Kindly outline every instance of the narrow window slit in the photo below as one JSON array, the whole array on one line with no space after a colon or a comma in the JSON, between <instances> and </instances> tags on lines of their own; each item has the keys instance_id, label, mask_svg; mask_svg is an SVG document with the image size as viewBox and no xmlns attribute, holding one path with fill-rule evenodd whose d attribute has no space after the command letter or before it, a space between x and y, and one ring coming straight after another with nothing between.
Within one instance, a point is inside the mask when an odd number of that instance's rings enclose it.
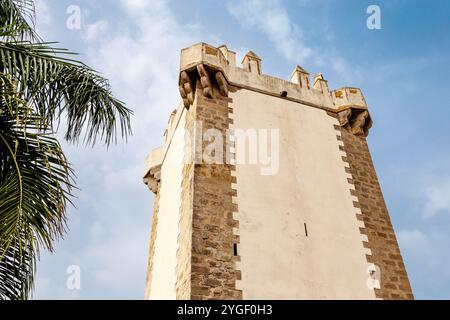
<instances>
[{"instance_id":1,"label":"narrow window slit","mask_svg":"<svg viewBox=\"0 0 450 320\"><path fill-rule=\"evenodd\" d=\"M304 223L304 228L306 237L308 237L308 232L306 223Z\"/></svg>"},{"instance_id":2,"label":"narrow window slit","mask_svg":"<svg viewBox=\"0 0 450 320\"><path fill-rule=\"evenodd\" d=\"M233 246L234 252L234 256L238 256L237 244L235 242Z\"/></svg>"}]
</instances>

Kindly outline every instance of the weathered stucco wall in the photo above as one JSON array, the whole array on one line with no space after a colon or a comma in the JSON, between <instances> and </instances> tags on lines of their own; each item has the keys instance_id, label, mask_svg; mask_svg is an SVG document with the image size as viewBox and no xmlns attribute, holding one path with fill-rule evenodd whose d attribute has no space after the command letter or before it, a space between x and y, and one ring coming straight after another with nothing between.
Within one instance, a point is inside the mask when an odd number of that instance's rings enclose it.
<instances>
[{"instance_id":1,"label":"weathered stucco wall","mask_svg":"<svg viewBox=\"0 0 450 320\"><path fill-rule=\"evenodd\" d=\"M232 101L234 128L249 129L280 128L279 172L272 176L260 175L260 165L237 164L235 173L237 180L237 204L240 211L234 215L239 222L240 243L237 250L241 258L240 267L242 280L238 281L237 288L242 289L244 299L375 299L374 290L368 288L366 282L368 277L366 255L369 251L363 247L364 236L360 232L361 222L355 217L359 209L354 207L355 197L350 194L349 175L345 170L344 152L340 150L334 126L338 124L336 119L327 115L325 111L283 99L243 89L229 94Z\"/></svg>"},{"instance_id":2,"label":"weathered stucco wall","mask_svg":"<svg viewBox=\"0 0 450 320\"><path fill-rule=\"evenodd\" d=\"M176 273L178 243L180 212L183 163L184 133L185 112L182 108L179 112L183 112L177 125L172 138L161 168L161 177L163 177L159 191L158 212L158 218L156 230L157 237L155 242L149 299L176 299L175 287L177 278Z\"/></svg>"}]
</instances>

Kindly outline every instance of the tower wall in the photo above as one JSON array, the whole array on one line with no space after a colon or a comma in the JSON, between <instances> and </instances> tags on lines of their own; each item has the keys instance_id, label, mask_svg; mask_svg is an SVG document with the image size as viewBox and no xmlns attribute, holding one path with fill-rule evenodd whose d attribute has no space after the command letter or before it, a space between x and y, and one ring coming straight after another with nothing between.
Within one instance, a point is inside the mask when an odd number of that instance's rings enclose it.
<instances>
[{"instance_id":1,"label":"tower wall","mask_svg":"<svg viewBox=\"0 0 450 320\"><path fill-rule=\"evenodd\" d=\"M165 149L162 154L160 174L164 179L160 184L156 193L155 202L157 208L154 213L156 217L154 220L153 237L152 269L151 272L153 276L149 279L148 294L149 299L176 299L175 285L177 280L176 273L178 242L177 240L180 232L179 225L180 215L183 160L180 156L183 152L185 143L184 134L185 113L182 108L180 111L178 124L173 131L173 135L170 140L170 146Z\"/></svg>"},{"instance_id":2,"label":"tower wall","mask_svg":"<svg viewBox=\"0 0 450 320\"><path fill-rule=\"evenodd\" d=\"M344 153L340 150L334 127L338 122L322 110L253 91L243 89L231 93L234 127L242 129L279 129L279 170L272 175L261 175L261 164L236 164L238 212L234 215L239 222L240 243L237 248L241 259L242 280L237 282L244 299L372 299L376 297L373 288L367 288L368 270L366 255L371 251L363 247L363 237L359 230L365 225L357 220L356 213L361 213L352 205L357 199L349 193L351 188L342 158Z\"/></svg>"},{"instance_id":3,"label":"tower wall","mask_svg":"<svg viewBox=\"0 0 450 320\"><path fill-rule=\"evenodd\" d=\"M222 46L217 48L201 43L182 50L179 87L183 104L176 112L171 114L162 147L153 151L147 160L144 181L155 194L155 202L145 298L156 299L383 299L413 298L405 268L371 159L366 140L372 121L361 89L347 87L329 92L327 82L320 73L314 77L313 86L309 85L309 73L297 65L289 81L262 74L262 60L252 51L244 57L244 69L235 65L235 53ZM241 142L238 130L265 130L270 142L271 129L278 129L278 170L267 176L260 171L268 164L240 163L239 146ZM211 164L205 161L203 153L213 140L203 139L210 129L215 129L223 143L221 147L222 159ZM259 161L262 147L272 149L257 139ZM248 67L252 62L257 68Z\"/></svg>"}]
</instances>

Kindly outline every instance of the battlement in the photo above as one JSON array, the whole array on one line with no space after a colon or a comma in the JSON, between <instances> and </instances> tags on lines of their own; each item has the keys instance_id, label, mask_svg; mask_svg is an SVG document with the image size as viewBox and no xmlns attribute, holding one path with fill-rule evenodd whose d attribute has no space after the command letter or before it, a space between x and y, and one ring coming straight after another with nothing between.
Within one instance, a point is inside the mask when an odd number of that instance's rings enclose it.
<instances>
[{"instance_id":1,"label":"battlement","mask_svg":"<svg viewBox=\"0 0 450 320\"><path fill-rule=\"evenodd\" d=\"M247 89L274 96L278 96L286 99L329 111L336 112L349 107L360 109L367 109L367 105L360 89L347 87L335 90L330 92L327 82L320 73L315 76L311 87L309 73L300 66L296 66L289 81L264 74L262 70L262 59L251 51L244 56L241 67L236 65L236 53L230 50L224 45L217 48L205 43L199 43L181 50L180 71L180 92L186 108L192 103L196 80L200 77L206 86L210 80L216 78L218 83L223 89L229 85L239 88Z\"/></svg>"},{"instance_id":2,"label":"battlement","mask_svg":"<svg viewBox=\"0 0 450 320\"><path fill-rule=\"evenodd\" d=\"M333 101L336 109L340 111L346 108L351 107L362 109L367 109L367 105L364 96L359 88L347 87L342 87L344 88L337 89L332 92Z\"/></svg>"}]
</instances>

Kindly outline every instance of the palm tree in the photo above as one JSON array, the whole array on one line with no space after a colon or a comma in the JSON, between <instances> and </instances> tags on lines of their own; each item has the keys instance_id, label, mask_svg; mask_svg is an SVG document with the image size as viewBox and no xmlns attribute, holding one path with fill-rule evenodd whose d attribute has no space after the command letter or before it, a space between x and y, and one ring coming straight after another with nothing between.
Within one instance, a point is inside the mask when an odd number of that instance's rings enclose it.
<instances>
[{"instance_id":1,"label":"palm tree","mask_svg":"<svg viewBox=\"0 0 450 320\"><path fill-rule=\"evenodd\" d=\"M40 250L53 250L53 243L66 232L66 208L71 202L74 179L73 171L68 162L58 141L54 136L62 120L66 122L64 137L68 142L77 143L81 138L85 143L94 145L98 139L107 145L116 142L117 133L126 138L131 133L130 122L131 111L124 104L113 97L108 81L84 64L70 58L70 52L54 47L54 43L44 43L34 31L34 4L32 0L0 0L0 299L27 299L32 292L36 261Z\"/></svg>"}]
</instances>

